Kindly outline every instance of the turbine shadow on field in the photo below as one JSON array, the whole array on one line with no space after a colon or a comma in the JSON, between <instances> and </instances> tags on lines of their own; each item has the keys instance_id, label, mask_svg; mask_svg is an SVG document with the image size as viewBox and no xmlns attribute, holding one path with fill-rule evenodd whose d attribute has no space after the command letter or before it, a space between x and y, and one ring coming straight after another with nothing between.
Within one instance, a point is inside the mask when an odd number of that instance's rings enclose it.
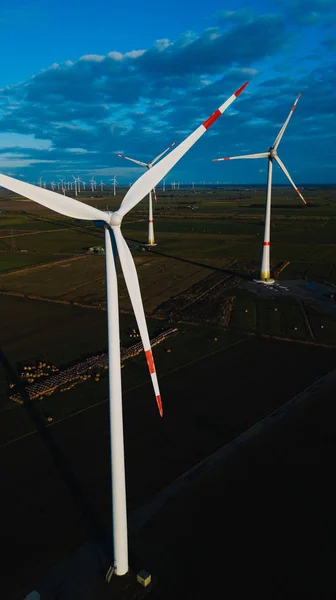
<instances>
[{"instance_id":1,"label":"turbine shadow on field","mask_svg":"<svg viewBox=\"0 0 336 600\"><path fill-rule=\"evenodd\" d=\"M154 254L179 261L185 263L192 265L199 266L210 270L228 274L234 276L250 281L252 280L252 277L246 274L245 272L236 270L232 268L226 267L222 268L217 266L206 264L192 260L164 253L157 250L151 249L146 248L147 251ZM130 242L136 243L143 246L143 243L138 240L127 238Z\"/></svg>"},{"instance_id":2,"label":"turbine shadow on field","mask_svg":"<svg viewBox=\"0 0 336 600\"><path fill-rule=\"evenodd\" d=\"M46 422L45 418L40 411L38 411L30 399L23 382L21 382L19 377L2 350L0 348L0 364L2 364L8 380L14 383L23 400L23 406L31 420L34 424L36 431L51 457L62 479L68 488L76 505L81 512L87 526L90 538L95 540L98 552L100 556L110 557L109 545L104 540L105 527L93 505L89 501L69 462L63 454L61 448L55 440Z\"/></svg>"},{"instance_id":3,"label":"turbine shadow on field","mask_svg":"<svg viewBox=\"0 0 336 600\"><path fill-rule=\"evenodd\" d=\"M99 231L98 229L92 226L92 224L74 223L67 220L59 219L50 219L47 217L43 217L26 212L24 214L34 220L36 220L53 225L57 225L62 228L70 230L74 230L78 233L81 233L87 235L88 233L92 236L102 238L102 230ZM43 233L43 230L40 231Z\"/></svg>"}]
</instances>

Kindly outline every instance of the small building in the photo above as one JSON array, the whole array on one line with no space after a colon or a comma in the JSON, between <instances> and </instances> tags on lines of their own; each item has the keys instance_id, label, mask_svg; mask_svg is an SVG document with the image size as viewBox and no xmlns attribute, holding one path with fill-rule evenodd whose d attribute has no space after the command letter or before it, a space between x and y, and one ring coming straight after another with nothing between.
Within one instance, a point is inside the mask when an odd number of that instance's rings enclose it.
<instances>
[{"instance_id":1,"label":"small building","mask_svg":"<svg viewBox=\"0 0 336 600\"><path fill-rule=\"evenodd\" d=\"M88 249L88 252L92 254L105 254L105 250L104 247L100 246L93 246Z\"/></svg>"}]
</instances>

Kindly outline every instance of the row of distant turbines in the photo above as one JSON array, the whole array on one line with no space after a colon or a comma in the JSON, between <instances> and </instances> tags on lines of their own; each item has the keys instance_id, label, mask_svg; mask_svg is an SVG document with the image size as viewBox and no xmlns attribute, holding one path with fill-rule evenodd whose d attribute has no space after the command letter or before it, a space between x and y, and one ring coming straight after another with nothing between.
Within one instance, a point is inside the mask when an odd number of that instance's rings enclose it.
<instances>
[{"instance_id":1,"label":"row of distant turbines","mask_svg":"<svg viewBox=\"0 0 336 600\"><path fill-rule=\"evenodd\" d=\"M74 181L61 178L56 182L54 181L48 182L43 180L42 175L38 180L37 184L45 189L49 188L53 191L57 190L65 193L68 191L75 191L75 195L83 190L85 191L88 184L92 192L95 192L98 187L102 193L105 187L112 185L115 197L116 193L116 189L119 184L115 175L112 179L108 180L113 183L106 184L102 179L99 184L92 176L88 183L79 177L72 176ZM180 182L170 182L170 188L173 190L180 190ZM165 178L162 182L162 191L166 192L166 181ZM191 182L191 188L195 190L195 182ZM133 183L129 182L129 187L131 187ZM201 183L205 185L206 181ZM221 182L217 181L218 185Z\"/></svg>"},{"instance_id":2,"label":"row of distant turbines","mask_svg":"<svg viewBox=\"0 0 336 600\"><path fill-rule=\"evenodd\" d=\"M0 174L0 186L32 200L61 214L76 219L92 221L97 224L104 223L106 270L109 365L109 394L111 459L112 513L113 532L112 537L113 559L113 569L116 575L122 576L128 572L128 543L123 425L119 321L117 275L116 267L118 256L136 319L153 385L159 413L163 417L163 408L145 316L135 264L132 255L120 228L124 216L152 191L184 155L216 121L236 99L248 84L248 81L232 94L220 107L180 144L166 154L167 149L151 163L145 164L147 170L127 191L117 212L103 211L65 195ZM262 154L268 161L268 177L264 247L269 250L269 226L270 216L272 163L275 159L281 167L281 161L277 159L277 148L298 100L297 99L288 118L268 152ZM262 267L263 282L270 272L267 267ZM248 158L257 158L262 155L252 155Z\"/></svg>"},{"instance_id":3,"label":"row of distant turbines","mask_svg":"<svg viewBox=\"0 0 336 600\"><path fill-rule=\"evenodd\" d=\"M38 183L41 188L47 189L48 186L52 191L61 191L64 195L68 191L74 191L75 195L81 192L81 189L86 190L87 182L83 180L79 177L72 175L73 181L71 180L66 181L66 178L60 178L58 182L52 181L50 182L49 186L45 180L44 182L42 177L39 178ZM95 181L94 176L89 180L89 184L92 192L96 191L98 186L102 193L106 184L101 180L99 184ZM119 184L115 175L111 180L114 192L114 196L116 196L116 188Z\"/></svg>"}]
</instances>

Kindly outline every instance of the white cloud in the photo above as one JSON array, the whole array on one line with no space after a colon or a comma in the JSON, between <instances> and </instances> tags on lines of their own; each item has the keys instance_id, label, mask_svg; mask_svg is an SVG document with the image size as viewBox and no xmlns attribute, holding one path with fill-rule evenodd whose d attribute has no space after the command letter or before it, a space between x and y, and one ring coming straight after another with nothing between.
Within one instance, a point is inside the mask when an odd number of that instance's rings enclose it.
<instances>
[{"instance_id":1,"label":"white cloud","mask_svg":"<svg viewBox=\"0 0 336 600\"><path fill-rule=\"evenodd\" d=\"M51 142L48 140L43 140L35 138L33 135L29 134L27 135L15 133L0 133L0 147L5 148L11 148L16 147L34 149L43 149L43 150L51 148Z\"/></svg>"},{"instance_id":2,"label":"white cloud","mask_svg":"<svg viewBox=\"0 0 336 600\"><path fill-rule=\"evenodd\" d=\"M82 148L69 148L65 150L70 153L79 154L88 154L97 153L97 151L90 151L86 149Z\"/></svg>"},{"instance_id":3,"label":"white cloud","mask_svg":"<svg viewBox=\"0 0 336 600\"><path fill-rule=\"evenodd\" d=\"M89 54L81 56L79 60L89 61L94 62L101 62L103 61L105 57L102 55L92 54Z\"/></svg>"},{"instance_id":4,"label":"white cloud","mask_svg":"<svg viewBox=\"0 0 336 600\"><path fill-rule=\"evenodd\" d=\"M170 44L169 40L167 39L157 39L155 43L155 47L160 51L162 51L166 49Z\"/></svg>"},{"instance_id":5,"label":"white cloud","mask_svg":"<svg viewBox=\"0 0 336 600\"><path fill-rule=\"evenodd\" d=\"M119 61L123 60L123 58L124 58L122 53L116 51L112 51L108 53L108 57L112 59L112 60Z\"/></svg>"},{"instance_id":6,"label":"white cloud","mask_svg":"<svg viewBox=\"0 0 336 600\"><path fill-rule=\"evenodd\" d=\"M146 51L147 50L132 50L132 51L125 53L125 57L134 58L136 58L143 55Z\"/></svg>"},{"instance_id":7,"label":"white cloud","mask_svg":"<svg viewBox=\"0 0 336 600\"><path fill-rule=\"evenodd\" d=\"M6 155L0 155L0 167L1 169L9 167L11 168L28 167L34 164L48 163L51 164L55 162L55 161L48 160L32 159L20 159L15 159L8 157L9 158L3 157Z\"/></svg>"}]
</instances>

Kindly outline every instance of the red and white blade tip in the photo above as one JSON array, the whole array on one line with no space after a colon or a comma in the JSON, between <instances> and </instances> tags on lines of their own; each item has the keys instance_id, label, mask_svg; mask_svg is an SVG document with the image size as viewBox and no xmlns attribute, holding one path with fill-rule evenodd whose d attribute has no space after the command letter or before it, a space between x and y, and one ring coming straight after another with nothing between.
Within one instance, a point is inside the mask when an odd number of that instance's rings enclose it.
<instances>
[{"instance_id":1,"label":"red and white blade tip","mask_svg":"<svg viewBox=\"0 0 336 600\"><path fill-rule=\"evenodd\" d=\"M245 88L248 84L250 82L245 82L239 89L234 92L234 96L236 96L237 97Z\"/></svg>"},{"instance_id":2,"label":"red and white blade tip","mask_svg":"<svg viewBox=\"0 0 336 600\"><path fill-rule=\"evenodd\" d=\"M306 201L297 187L295 187L295 190L303 201L305 205L306 204L308 203Z\"/></svg>"},{"instance_id":3,"label":"red and white blade tip","mask_svg":"<svg viewBox=\"0 0 336 600\"><path fill-rule=\"evenodd\" d=\"M156 396L156 400L160 416L163 417L163 409L162 404L161 397L162 396L158 395Z\"/></svg>"},{"instance_id":4,"label":"red and white blade tip","mask_svg":"<svg viewBox=\"0 0 336 600\"><path fill-rule=\"evenodd\" d=\"M248 84L250 82L245 82L233 95L218 109L207 119L203 122L203 126L206 130L222 115L225 110L233 101L244 89Z\"/></svg>"},{"instance_id":5,"label":"red and white blade tip","mask_svg":"<svg viewBox=\"0 0 336 600\"><path fill-rule=\"evenodd\" d=\"M149 370L151 375L153 375L156 373L153 355L151 349L147 349L149 350L145 350L145 354ZM163 416L163 409L162 404L161 397L159 393L157 393L156 396L156 400L159 412L161 417Z\"/></svg>"},{"instance_id":6,"label":"red and white blade tip","mask_svg":"<svg viewBox=\"0 0 336 600\"><path fill-rule=\"evenodd\" d=\"M301 93L299 93L292 107L291 112L293 112L296 107L298 101L301 95Z\"/></svg>"}]
</instances>

